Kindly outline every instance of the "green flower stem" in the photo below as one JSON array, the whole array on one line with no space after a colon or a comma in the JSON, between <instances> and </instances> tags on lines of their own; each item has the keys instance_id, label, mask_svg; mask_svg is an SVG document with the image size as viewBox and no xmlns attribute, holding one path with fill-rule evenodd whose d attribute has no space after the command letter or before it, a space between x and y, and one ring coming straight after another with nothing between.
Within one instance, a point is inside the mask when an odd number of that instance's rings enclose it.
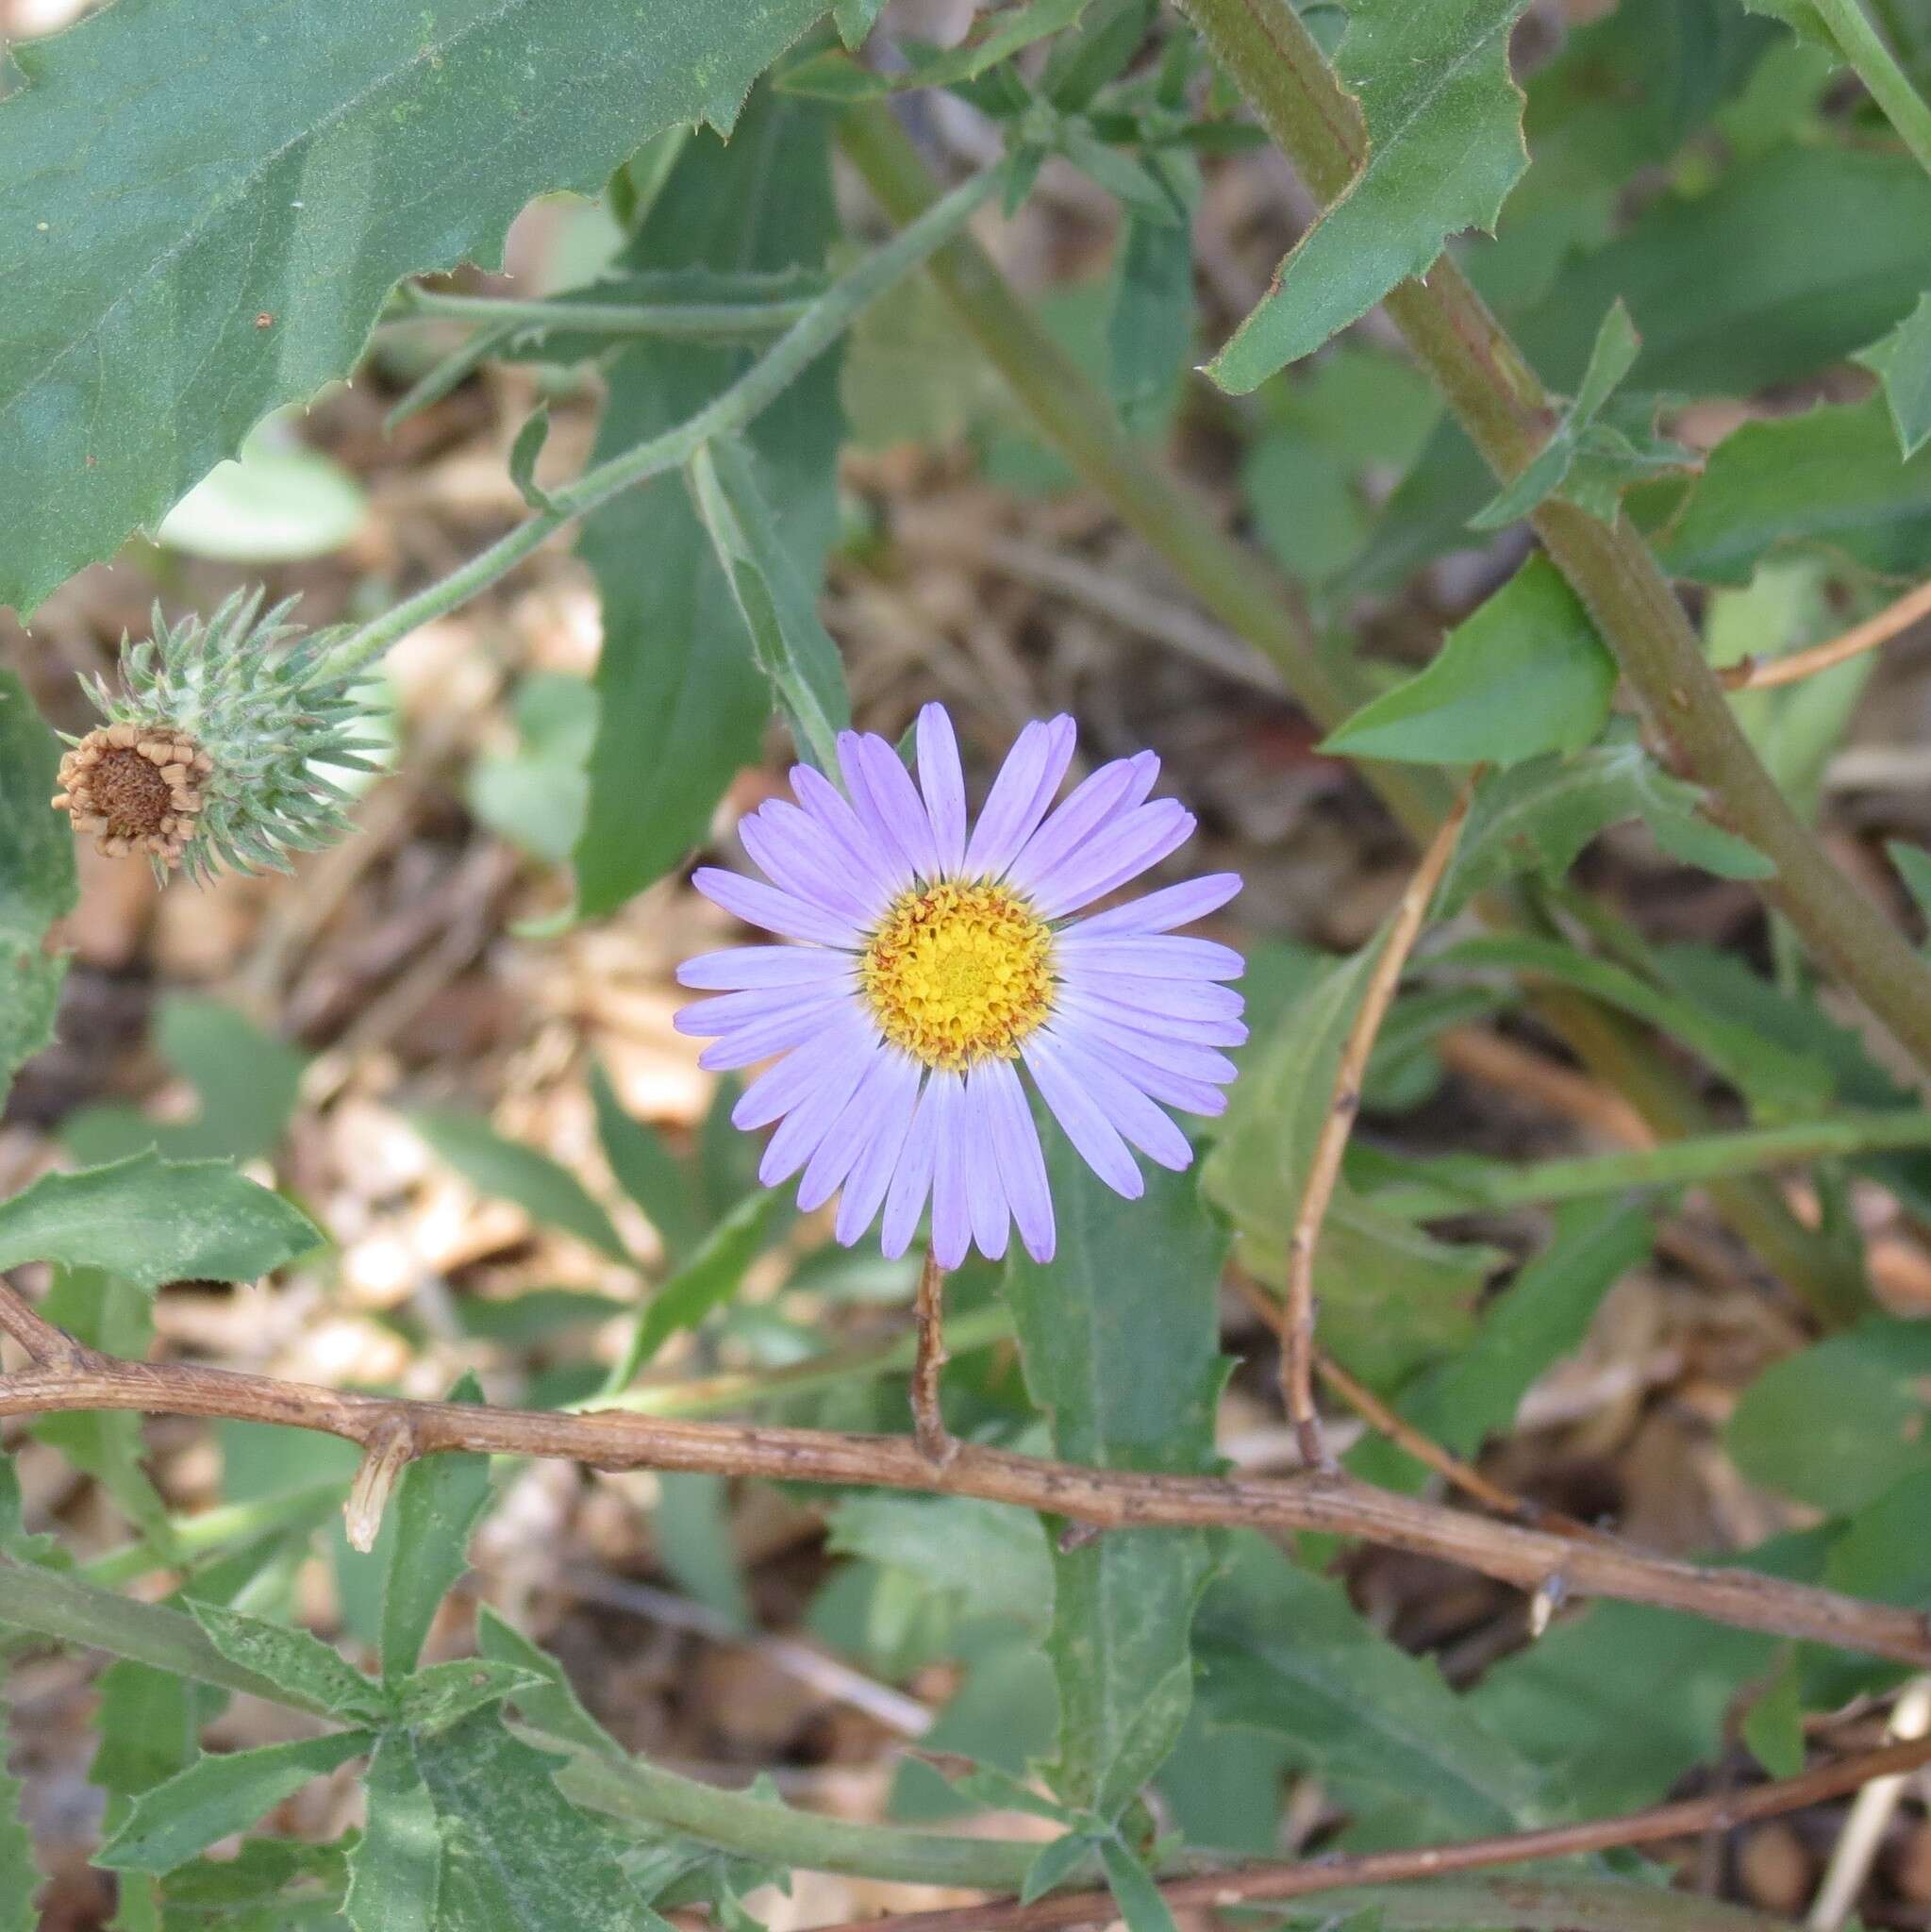
<instances>
[{"instance_id":1,"label":"green flower stem","mask_svg":"<svg viewBox=\"0 0 1931 1932\"><path fill-rule=\"evenodd\" d=\"M638 1760L596 1754L574 1740L528 1729L531 1741L572 1759L558 1775L569 1795L606 1813L689 1834L741 1856L809 1869L998 1890L1016 1890L1039 1848L1034 1844L853 1824L700 1783ZM0 1558L0 1624L101 1650L183 1677L340 1723L286 1687L236 1665L218 1653L191 1616L127 1598L79 1578Z\"/></svg>"},{"instance_id":2,"label":"green flower stem","mask_svg":"<svg viewBox=\"0 0 1931 1932\"><path fill-rule=\"evenodd\" d=\"M614 336L705 340L768 335L806 320L815 298L742 302L634 304L503 298L412 289L406 297L406 311L398 320L442 316L492 326L520 325L528 328Z\"/></svg>"},{"instance_id":3,"label":"green flower stem","mask_svg":"<svg viewBox=\"0 0 1931 1932\"><path fill-rule=\"evenodd\" d=\"M568 1406L574 1411L620 1409L657 1417L696 1419L731 1414L746 1408L792 1400L859 1381L908 1371L915 1360L916 1337L907 1330L876 1346L841 1351L778 1370L756 1374L724 1374L686 1381L627 1388ZM952 1356L958 1357L1009 1339L1014 1329L1010 1311L1002 1300L948 1319L945 1341Z\"/></svg>"},{"instance_id":4,"label":"green flower stem","mask_svg":"<svg viewBox=\"0 0 1931 1932\"><path fill-rule=\"evenodd\" d=\"M80 1566L80 1575L104 1586L117 1586L162 1569L173 1569L221 1549L251 1541L257 1536L319 1523L339 1507L345 1491L345 1478L301 1486L272 1497L203 1510L190 1515L171 1515L167 1523L173 1549L164 1553L143 1539L107 1552Z\"/></svg>"},{"instance_id":5,"label":"green flower stem","mask_svg":"<svg viewBox=\"0 0 1931 1932\"><path fill-rule=\"evenodd\" d=\"M1395 1214L1421 1219L1565 1201L1637 1189L1689 1186L1787 1165L1931 1146L1931 1112L1845 1112L1819 1121L1706 1136L1643 1151L1554 1160L1515 1167L1458 1160L1422 1163L1422 1177L1375 1191L1374 1205ZM1426 1178L1431 1167L1442 1173L1439 1182Z\"/></svg>"},{"instance_id":6,"label":"green flower stem","mask_svg":"<svg viewBox=\"0 0 1931 1932\"><path fill-rule=\"evenodd\" d=\"M330 675L341 675L362 669L408 633L466 602L512 569L559 529L633 486L684 466L705 442L741 430L832 344L863 308L957 232L1005 179L1004 167L993 167L961 184L811 301L802 317L737 380L684 424L600 463L570 484L548 492L547 505L468 562L341 641L326 659Z\"/></svg>"},{"instance_id":7,"label":"green flower stem","mask_svg":"<svg viewBox=\"0 0 1931 1932\"><path fill-rule=\"evenodd\" d=\"M1694 777L1709 790L1718 817L1773 859L1778 871L1760 887L1815 952L1925 1069L1931 1072L1931 965L1921 958L1831 859L1793 810L1742 732L1685 611L1645 541L1623 520L1612 525L1553 497L1537 509L1531 525L1592 616L1656 728ZM1384 307L1440 389L1457 417L1503 482L1513 480L1540 449L1558 421L1554 400L1454 262L1446 258L1388 295ZM1359 113L1287 0L1177 0L1274 139L1323 202L1341 193L1366 153Z\"/></svg>"},{"instance_id":8,"label":"green flower stem","mask_svg":"<svg viewBox=\"0 0 1931 1932\"><path fill-rule=\"evenodd\" d=\"M1277 663L1293 697L1323 724L1333 725L1371 694L1350 664L1323 657L1293 591L1223 529L1206 502L1155 455L1125 439L1106 398L1071 360L974 241L961 236L931 257L930 273L970 337L1005 379L1040 431L1209 610ZM1552 989L1538 994L1535 1004L1594 1074L1628 1098L1656 1133L1672 1139L1709 1131L1711 1120L1686 1078L1630 1021L1577 994ZM1773 1188L1746 1177L1714 1185L1711 1197L1727 1223L1791 1288L1826 1317L1852 1311L1863 1305L1862 1280L1823 1236L1797 1222ZM851 110L840 123L840 143L875 197L896 221L912 221L936 203L940 192L911 142L888 109L874 106ZM1361 770L1417 841L1425 841L1452 801L1446 779L1420 769L1362 762Z\"/></svg>"},{"instance_id":9,"label":"green flower stem","mask_svg":"<svg viewBox=\"0 0 1931 1932\"><path fill-rule=\"evenodd\" d=\"M1900 67L1888 45L1867 17L1858 0L1810 0L1852 68L1922 166L1931 174L1931 108Z\"/></svg>"}]
</instances>

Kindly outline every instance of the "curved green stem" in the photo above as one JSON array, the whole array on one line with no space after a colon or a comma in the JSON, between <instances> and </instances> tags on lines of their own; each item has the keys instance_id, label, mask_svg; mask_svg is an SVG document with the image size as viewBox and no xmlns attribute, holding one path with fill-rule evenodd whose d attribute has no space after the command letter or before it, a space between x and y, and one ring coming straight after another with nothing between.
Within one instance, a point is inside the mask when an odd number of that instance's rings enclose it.
<instances>
[{"instance_id":1,"label":"curved green stem","mask_svg":"<svg viewBox=\"0 0 1931 1932\"><path fill-rule=\"evenodd\" d=\"M1419 1176L1373 1191L1375 1206L1407 1218L1435 1218L1478 1210L1549 1204L1635 1189L1690 1186L1786 1165L1931 1146L1931 1112L1845 1112L1823 1120L1682 1140L1655 1149L1545 1161L1518 1167L1457 1159L1422 1163Z\"/></svg>"},{"instance_id":2,"label":"curved green stem","mask_svg":"<svg viewBox=\"0 0 1931 1932\"><path fill-rule=\"evenodd\" d=\"M1931 111L1864 12L1858 0L1811 0L1851 67L1923 167L1931 174Z\"/></svg>"},{"instance_id":3,"label":"curved green stem","mask_svg":"<svg viewBox=\"0 0 1931 1932\"><path fill-rule=\"evenodd\" d=\"M361 670L408 632L463 604L513 568L562 526L638 484L683 466L707 441L741 430L832 344L863 308L958 231L1005 178L1004 167L994 167L961 184L810 302L801 318L737 380L688 421L596 466L569 485L549 491L546 506L457 570L347 636L330 651L317 675L342 675Z\"/></svg>"},{"instance_id":4,"label":"curved green stem","mask_svg":"<svg viewBox=\"0 0 1931 1932\"><path fill-rule=\"evenodd\" d=\"M765 336L803 321L813 306L810 298L749 302L670 302L658 304L504 298L414 289L409 291L407 316L441 316L495 326L520 325L532 329L628 337L711 340L721 337Z\"/></svg>"},{"instance_id":5,"label":"curved green stem","mask_svg":"<svg viewBox=\"0 0 1931 1932\"><path fill-rule=\"evenodd\" d=\"M1550 498L1535 512L1533 527L1589 610L1660 735L1709 793L1719 818L1773 859L1777 871L1759 890L1926 1071L1931 1071L1931 968L1838 867L1794 812L1743 733L1680 602L1644 540L1623 520L1612 526L1572 505ZM1499 478L1511 481L1540 449L1556 422L1555 404L1515 344L1451 259L1391 291L1383 304ZM1314 192L1326 202L1343 192L1366 152L1359 112L1287 0L1177 0Z\"/></svg>"}]
</instances>

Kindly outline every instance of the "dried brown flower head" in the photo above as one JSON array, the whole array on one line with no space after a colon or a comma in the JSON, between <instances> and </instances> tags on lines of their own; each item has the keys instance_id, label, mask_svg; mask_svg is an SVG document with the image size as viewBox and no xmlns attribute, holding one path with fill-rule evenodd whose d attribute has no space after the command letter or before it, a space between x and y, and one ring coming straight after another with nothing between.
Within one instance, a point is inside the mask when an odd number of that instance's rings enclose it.
<instances>
[{"instance_id":1,"label":"dried brown flower head","mask_svg":"<svg viewBox=\"0 0 1931 1932\"><path fill-rule=\"evenodd\" d=\"M158 735L125 722L93 729L62 758L58 772L62 789L51 802L71 815L76 832L94 834L96 849L112 857L142 852L166 866L177 863L205 802L203 782L214 765L210 757L185 734Z\"/></svg>"}]
</instances>

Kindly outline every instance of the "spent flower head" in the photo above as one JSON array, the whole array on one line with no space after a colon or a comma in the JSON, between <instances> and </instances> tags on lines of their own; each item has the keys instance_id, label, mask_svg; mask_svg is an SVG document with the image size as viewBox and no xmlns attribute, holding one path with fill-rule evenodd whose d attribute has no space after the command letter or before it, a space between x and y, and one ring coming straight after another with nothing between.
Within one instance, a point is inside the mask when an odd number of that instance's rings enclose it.
<instances>
[{"instance_id":1,"label":"spent flower head","mask_svg":"<svg viewBox=\"0 0 1931 1932\"><path fill-rule=\"evenodd\" d=\"M352 679L328 668L329 634L308 635L285 622L294 598L262 612L263 592L230 595L208 621L192 615L171 625L156 606L151 638L122 647L119 691L100 678L81 680L105 723L69 744L54 803L111 856L144 853L161 877L175 864L205 880L219 869L288 869L290 854L325 845L345 830L348 793L326 774L375 770L365 755L382 746L360 734L367 716L352 695Z\"/></svg>"},{"instance_id":2,"label":"spent flower head","mask_svg":"<svg viewBox=\"0 0 1931 1932\"><path fill-rule=\"evenodd\" d=\"M1217 909L1240 888L1233 873L1194 879L1077 921L1073 916L1156 865L1188 839L1195 821L1175 800L1148 801L1159 762L1150 751L1102 766L1053 809L1075 741L1070 716L1025 726L970 828L956 739L945 709L933 703L917 720L918 784L885 739L847 732L838 739L844 792L808 765L791 771L796 804L774 800L740 822L740 837L770 884L709 867L693 875L698 890L738 917L798 943L716 951L683 963L680 982L722 994L681 1010L679 1029L710 1040L700 1064L722 1070L780 1057L746 1089L732 1115L740 1128L778 1124L758 1171L768 1186L803 1170L798 1204L811 1210L842 1188L835 1234L849 1246L884 1212L883 1252L902 1254L931 1197L933 1257L950 1269L975 1244L990 1259L1004 1255L1012 1223L1036 1261L1054 1254L1055 1218L1040 1143L1018 1069L1023 1065L1080 1157L1115 1191L1134 1199L1144 1188L1132 1148L1171 1169L1187 1167L1192 1147L1162 1107L1217 1115L1236 1069L1221 1049L1244 1041L1238 952L1174 930Z\"/></svg>"}]
</instances>

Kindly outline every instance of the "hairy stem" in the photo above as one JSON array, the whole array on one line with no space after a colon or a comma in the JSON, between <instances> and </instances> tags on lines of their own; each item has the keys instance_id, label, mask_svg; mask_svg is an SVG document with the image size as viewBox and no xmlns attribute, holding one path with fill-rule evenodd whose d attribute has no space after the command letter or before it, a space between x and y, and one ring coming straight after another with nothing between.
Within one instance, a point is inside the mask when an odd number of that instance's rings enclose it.
<instances>
[{"instance_id":1,"label":"hairy stem","mask_svg":"<svg viewBox=\"0 0 1931 1932\"><path fill-rule=\"evenodd\" d=\"M1708 789L1717 815L1773 859L1777 873L1760 888L1813 950L1926 1070L1931 1072L1931 969L1835 864L1790 807L1739 726L1687 615L1644 540L1622 520L1613 527L1570 504L1550 498L1532 517L1533 527L1590 611L1659 733L1690 773ZM1317 196L1329 201L1346 188L1366 150L1358 111L1287 0L1176 0ZM1539 451L1557 421L1554 403L1515 345L1451 259L1443 258L1426 275L1392 291L1384 305L1498 476L1511 481Z\"/></svg>"},{"instance_id":2,"label":"hairy stem","mask_svg":"<svg viewBox=\"0 0 1931 1932\"><path fill-rule=\"evenodd\" d=\"M763 301L635 303L504 298L417 289L409 290L404 321L419 317L447 317L494 327L518 324L527 330L708 341L770 335L805 320L812 306L811 298Z\"/></svg>"}]
</instances>

